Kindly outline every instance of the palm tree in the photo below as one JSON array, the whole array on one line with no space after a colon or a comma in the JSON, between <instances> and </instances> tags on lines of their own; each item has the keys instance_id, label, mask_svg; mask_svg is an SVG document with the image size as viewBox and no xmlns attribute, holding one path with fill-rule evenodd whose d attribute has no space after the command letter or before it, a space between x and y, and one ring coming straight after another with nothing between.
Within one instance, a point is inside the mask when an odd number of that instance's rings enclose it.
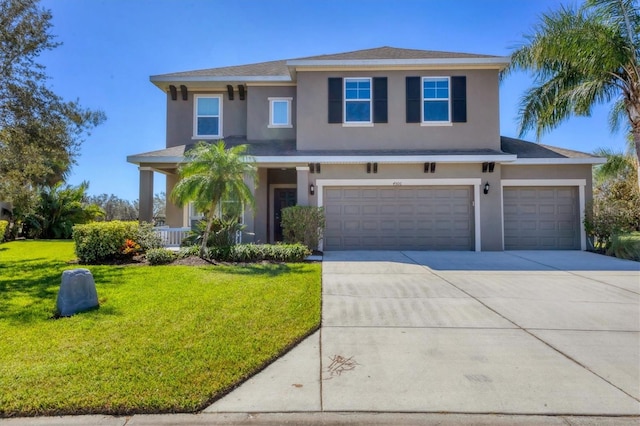
<instances>
[{"instance_id":1,"label":"palm tree","mask_svg":"<svg viewBox=\"0 0 640 426\"><path fill-rule=\"evenodd\" d=\"M525 93L521 101L520 112L520 136L535 128L537 136L553 128L573 115L588 116L594 105L614 101L610 115L610 124L614 131L621 121L626 121L633 136L636 157L640 160L640 67L638 61L640 54L640 13L637 0L586 0L582 8L576 9L562 7L557 11L544 14L533 35L525 36L526 43L514 51L511 58L511 63L503 72L503 77L516 70L532 71L535 77L534 86Z\"/></svg>"},{"instance_id":2,"label":"palm tree","mask_svg":"<svg viewBox=\"0 0 640 426\"><path fill-rule=\"evenodd\" d=\"M255 201L251 191L245 181L245 177L252 178L255 185L257 181L256 168L252 159L246 156L246 145L242 145L226 148L224 141L221 140L214 144L199 142L185 154L185 161L179 168L180 180L174 188L171 194L171 199L180 206L192 201L196 209L205 213L207 225L204 232L200 249L200 256L205 257L206 247L216 214L221 205L222 201L228 200L238 204L248 204L254 209Z\"/></svg>"}]
</instances>

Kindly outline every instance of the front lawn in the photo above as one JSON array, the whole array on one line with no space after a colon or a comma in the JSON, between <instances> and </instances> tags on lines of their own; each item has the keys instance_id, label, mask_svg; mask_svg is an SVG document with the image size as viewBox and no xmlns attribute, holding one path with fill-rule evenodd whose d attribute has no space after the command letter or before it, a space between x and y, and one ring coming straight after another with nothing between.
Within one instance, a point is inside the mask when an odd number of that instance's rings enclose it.
<instances>
[{"instance_id":1,"label":"front lawn","mask_svg":"<svg viewBox=\"0 0 640 426\"><path fill-rule=\"evenodd\" d=\"M320 325L320 264L274 264L237 267L205 266L88 266L67 264L74 257L72 241L18 241L0 245L0 417L88 413L123 414L147 412L183 412L201 409L232 386L255 372ZM96 283L101 308L68 318L52 319L62 270L83 267L91 270Z\"/></svg>"}]
</instances>

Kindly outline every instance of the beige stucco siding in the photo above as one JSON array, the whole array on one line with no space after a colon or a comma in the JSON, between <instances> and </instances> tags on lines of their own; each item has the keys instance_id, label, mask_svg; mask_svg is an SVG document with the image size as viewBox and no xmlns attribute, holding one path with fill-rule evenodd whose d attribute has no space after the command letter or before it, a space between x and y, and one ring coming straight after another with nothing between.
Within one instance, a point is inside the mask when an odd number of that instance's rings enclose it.
<instances>
[{"instance_id":1,"label":"beige stucco siding","mask_svg":"<svg viewBox=\"0 0 640 426\"><path fill-rule=\"evenodd\" d=\"M247 115L247 139L252 140L295 139L296 107L296 90L295 86L250 86L248 90ZM270 107L269 98L291 98L291 116L292 128L269 128L270 113L269 112Z\"/></svg>"},{"instance_id":2,"label":"beige stucco siding","mask_svg":"<svg viewBox=\"0 0 640 426\"><path fill-rule=\"evenodd\" d=\"M589 164L583 165L563 165L502 165L502 179L536 179L551 180L574 179L585 179L586 183L585 190L585 201L587 206L592 199L592 172L593 166Z\"/></svg>"},{"instance_id":3,"label":"beige stucco siding","mask_svg":"<svg viewBox=\"0 0 640 426\"><path fill-rule=\"evenodd\" d=\"M170 147L189 144L203 138L194 138L194 95L222 95L222 127L223 137L234 136L245 136L247 128L247 108L248 100L240 100L237 91L234 95L234 100L229 100L226 92L189 92L188 96L188 100L184 101L178 93L178 100L171 100L170 94L167 98L167 113L166 148ZM247 99L249 95L247 92Z\"/></svg>"},{"instance_id":4,"label":"beige stucco siding","mask_svg":"<svg viewBox=\"0 0 640 426\"><path fill-rule=\"evenodd\" d=\"M392 71L348 72L298 72L297 77L297 142L299 150L333 149L337 150L364 149L500 149L498 105L498 75L496 70L463 70L459 71ZM444 126L422 126L418 123L406 124L406 76L467 76L467 122ZM328 77L388 77L388 123L377 123L372 127L345 127L341 124L328 124Z\"/></svg>"}]
</instances>

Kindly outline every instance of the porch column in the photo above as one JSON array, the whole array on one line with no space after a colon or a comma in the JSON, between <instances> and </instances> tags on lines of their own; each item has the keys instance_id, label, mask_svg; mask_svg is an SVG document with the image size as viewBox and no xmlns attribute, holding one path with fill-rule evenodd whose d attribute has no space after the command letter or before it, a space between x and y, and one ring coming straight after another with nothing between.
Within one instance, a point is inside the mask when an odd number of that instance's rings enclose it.
<instances>
[{"instance_id":1,"label":"porch column","mask_svg":"<svg viewBox=\"0 0 640 426\"><path fill-rule=\"evenodd\" d=\"M139 195L139 222L153 222L153 169L150 167L141 167L138 168L140 172Z\"/></svg>"},{"instance_id":2,"label":"porch column","mask_svg":"<svg viewBox=\"0 0 640 426\"><path fill-rule=\"evenodd\" d=\"M309 206L309 166L301 166L296 168L297 174L297 205L304 206Z\"/></svg>"}]
</instances>

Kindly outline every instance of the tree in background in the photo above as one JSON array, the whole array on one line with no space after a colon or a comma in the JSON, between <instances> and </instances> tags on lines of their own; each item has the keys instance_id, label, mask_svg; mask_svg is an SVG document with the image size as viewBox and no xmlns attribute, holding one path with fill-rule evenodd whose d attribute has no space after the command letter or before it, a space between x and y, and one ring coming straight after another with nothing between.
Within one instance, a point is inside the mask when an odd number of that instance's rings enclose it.
<instances>
[{"instance_id":1,"label":"tree in background","mask_svg":"<svg viewBox=\"0 0 640 426\"><path fill-rule=\"evenodd\" d=\"M103 220L108 221L116 220L127 221L138 220L138 210L136 204L126 200L122 199L113 194L103 194L87 197L86 202L90 204L94 204L100 207L104 212Z\"/></svg>"},{"instance_id":2,"label":"tree in background","mask_svg":"<svg viewBox=\"0 0 640 426\"><path fill-rule=\"evenodd\" d=\"M578 10L563 7L559 10L542 15L541 21L532 35L526 36L526 43L512 54L511 63L504 72L503 76L515 70L531 71L535 77L534 86L527 91L521 100L520 121L520 135L535 128L537 136L555 127L573 115L588 116L594 105L615 101L610 112L610 125L614 131L621 121L626 121L633 137L636 158L640 160L640 64L640 13L637 0L586 0L584 6Z\"/></svg>"},{"instance_id":3,"label":"tree in background","mask_svg":"<svg viewBox=\"0 0 640 426\"><path fill-rule=\"evenodd\" d=\"M246 155L246 144L227 148L222 140L214 144L198 142L195 147L185 154L185 161L179 168L180 179L171 193L171 198L180 206L192 201L196 210L204 213L207 224L203 234L200 249L200 256L205 257L210 234L217 214L220 210L223 216L227 213L237 216L237 211L229 212L223 211L226 206L237 209L239 205L248 204L254 209L255 201L250 189L246 183L245 178L251 179L257 184L257 177L255 164ZM231 203L222 203L227 200Z\"/></svg>"},{"instance_id":4,"label":"tree in background","mask_svg":"<svg viewBox=\"0 0 640 426\"><path fill-rule=\"evenodd\" d=\"M24 218L23 224L26 228L26 235L33 238L42 238L65 239L71 238L73 225L91 222L105 213L97 205L84 203L89 182L84 182L75 187L69 185L63 186L61 182L45 188L40 192L38 201L33 212Z\"/></svg>"},{"instance_id":5,"label":"tree in background","mask_svg":"<svg viewBox=\"0 0 640 426\"><path fill-rule=\"evenodd\" d=\"M74 162L83 139L90 129L104 121L105 117L102 112L83 109L77 101L67 102L48 88L44 66L35 61L43 51L51 50L59 45L49 31L52 25L50 12L39 7L38 0L0 0L0 177L0 200L13 202L14 212L26 217L36 206L41 188L52 187L63 180Z\"/></svg>"}]
</instances>

